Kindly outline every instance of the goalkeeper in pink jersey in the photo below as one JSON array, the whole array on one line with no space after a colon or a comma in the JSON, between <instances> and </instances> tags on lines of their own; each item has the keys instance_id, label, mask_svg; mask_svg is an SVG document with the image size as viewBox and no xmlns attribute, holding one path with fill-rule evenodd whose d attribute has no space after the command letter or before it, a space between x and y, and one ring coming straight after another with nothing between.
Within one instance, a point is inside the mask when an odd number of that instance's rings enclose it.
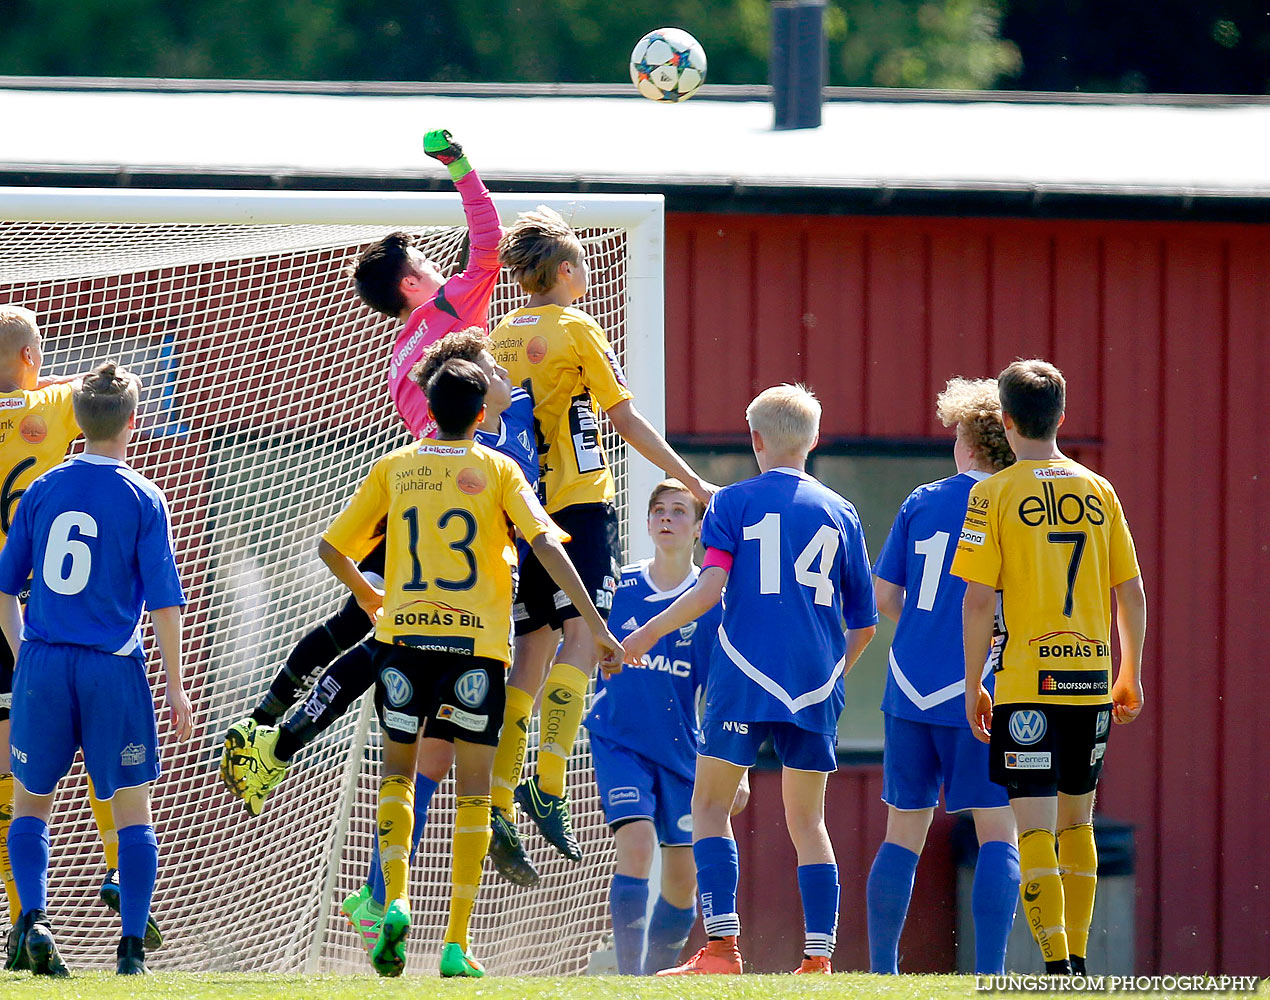
<instances>
[{"instance_id":1,"label":"goalkeeper in pink jersey","mask_svg":"<svg viewBox=\"0 0 1270 1000\"><path fill-rule=\"evenodd\" d=\"M364 248L350 271L360 298L375 311L404 321L391 355L388 372L389 392L410 433L418 439L435 433L424 391L408 376L430 346L449 333L473 326L487 328L488 310L500 272L497 248L503 232L490 194L448 131L435 129L424 136L425 153L445 164L461 197L468 224L469 254L464 271L447 281L435 263L422 254L411 234L397 231ZM339 611L305 635L295 647L251 715L233 724L227 731L220 777L253 817L260 814L267 794L281 782L291 757L340 717L366 689L366 679L373 674L364 642L373 624L352 598ZM425 738L420 741L419 764L422 792L416 796L416 811L426 814L431 792L450 769L450 745ZM382 543L359 565L363 573L382 587L384 550ZM278 728L278 721L312 685L303 709Z\"/></svg>"}]
</instances>

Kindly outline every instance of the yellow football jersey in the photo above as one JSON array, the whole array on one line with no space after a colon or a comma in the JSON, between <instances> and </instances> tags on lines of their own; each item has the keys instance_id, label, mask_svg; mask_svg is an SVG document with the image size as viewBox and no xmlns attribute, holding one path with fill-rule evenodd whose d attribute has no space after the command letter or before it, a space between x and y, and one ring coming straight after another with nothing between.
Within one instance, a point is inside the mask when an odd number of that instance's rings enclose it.
<instances>
[{"instance_id":1,"label":"yellow football jersey","mask_svg":"<svg viewBox=\"0 0 1270 1000\"><path fill-rule=\"evenodd\" d=\"M997 703L1105 704L1109 699L1111 658L1111 588L1140 575L1134 544L1119 500L1109 482L1070 459L1021 461L973 486L951 573L999 591L997 634L994 644Z\"/></svg>"},{"instance_id":2,"label":"yellow football jersey","mask_svg":"<svg viewBox=\"0 0 1270 1000\"><path fill-rule=\"evenodd\" d=\"M470 441L426 440L407 445L378 460L343 512L333 522L322 537L341 553L359 562L386 536L384 612L374 631L378 641L429 650L454 652L511 662L509 642L516 551L510 525L514 524L530 542L548 530L565 538L546 513L514 460Z\"/></svg>"},{"instance_id":3,"label":"yellow football jersey","mask_svg":"<svg viewBox=\"0 0 1270 1000\"><path fill-rule=\"evenodd\" d=\"M35 390L17 390L0 394L0 546L4 544L16 510L17 501L35 479L62 461L69 445L81 433L75 419L72 402L73 391L71 383L58 383Z\"/></svg>"},{"instance_id":4,"label":"yellow football jersey","mask_svg":"<svg viewBox=\"0 0 1270 1000\"><path fill-rule=\"evenodd\" d=\"M631 397L622 369L601 327L586 313L574 307L544 306L516 310L501 321L491 334L495 359L508 370L512 383L531 393L539 435L542 482L547 511L554 512L575 504L614 501L614 483L601 442L596 403L604 411Z\"/></svg>"}]
</instances>

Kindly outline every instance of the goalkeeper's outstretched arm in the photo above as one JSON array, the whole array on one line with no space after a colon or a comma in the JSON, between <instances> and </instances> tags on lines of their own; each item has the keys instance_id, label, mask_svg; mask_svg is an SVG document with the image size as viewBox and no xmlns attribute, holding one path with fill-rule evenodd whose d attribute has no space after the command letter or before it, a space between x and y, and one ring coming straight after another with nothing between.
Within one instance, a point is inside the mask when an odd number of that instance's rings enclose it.
<instances>
[{"instance_id":1,"label":"goalkeeper's outstretched arm","mask_svg":"<svg viewBox=\"0 0 1270 1000\"><path fill-rule=\"evenodd\" d=\"M449 309L463 324L484 326L489 302L500 271L497 248L503 232L492 197L472 167L461 146L447 129L429 131L424 138L424 153L445 165L461 197L468 226L469 254L464 271L447 282L442 293Z\"/></svg>"}]
</instances>

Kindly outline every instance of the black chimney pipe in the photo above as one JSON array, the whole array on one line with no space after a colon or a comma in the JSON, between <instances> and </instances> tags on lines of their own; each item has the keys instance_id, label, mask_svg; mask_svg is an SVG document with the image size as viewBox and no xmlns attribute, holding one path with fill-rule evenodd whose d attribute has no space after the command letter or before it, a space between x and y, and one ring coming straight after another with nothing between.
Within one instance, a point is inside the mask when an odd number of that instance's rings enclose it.
<instances>
[{"instance_id":1,"label":"black chimney pipe","mask_svg":"<svg viewBox=\"0 0 1270 1000\"><path fill-rule=\"evenodd\" d=\"M770 72L773 95L775 129L815 128L820 126L823 91L827 78L827 43L824 27L824 0L771 0L772 38Z\"/></svg>"}]
</instances>

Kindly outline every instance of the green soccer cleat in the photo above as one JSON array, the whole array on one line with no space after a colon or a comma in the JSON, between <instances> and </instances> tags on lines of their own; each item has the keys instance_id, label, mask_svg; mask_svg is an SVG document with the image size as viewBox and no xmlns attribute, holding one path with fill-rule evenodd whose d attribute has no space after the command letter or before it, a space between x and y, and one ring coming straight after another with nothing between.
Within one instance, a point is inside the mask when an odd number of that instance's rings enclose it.
<instances>
[{"instance_id":1,"label":"green soccer cleat","mask_svg":"<svg viewBox=\"0 0 1270 1000\"><path fill-rule=\"evenodd\" d=\"M396 977L401 975L405 969L406 943L411 923L411 916L408 904L405 900L394 900L386 907L379 937L370 953L370 959L372 966L379 975L387 977Z\"/></svg>"},{"instance_id":2,"label":"green soccer cleat","mask_svg":"<svg viewBox=\"0 0 1270 1000\"><path fill-rule=\"evenodd\" d=\"M103 903L116 913L120 913L120 898L118 869L112 867L107 872L99 891L99 897ZM147 925L143 941L146 951L153 951L162 947L164 937L151 912L147 918Z\"/></svg>"},{"instance_id":3,"label":"green soccer cleat","mask_svg":"<svg viewBox=\"0 0 1270 1000\"><path fill-rule=\"evenodd\" d=\"M526 854L521 840L512 817L508 817L501 809L494 807L491 813L492 836L488 853L498 873L505 879L518 886L533 887L540 883L540 875Z\"/></svg>"},{"instance_id":4,"label":"green soccer cleat","mask_svg":"<svg viewBox=\"0 0 1270 1000\"><path fill-rule=\"evenodd\" d=\"M341 907L341 912L355 929L354 917L356 913L370 896L371 890L369 885L364 885L355 892L345 897Z\"/></svg>"},{"instance_id":5,"label":"green soccer cleat","mask_svg":"<svg viewBox=\"0 0 1270 1000\"><path fill-rule=\"evenodd\" d=\"M481 978L485 976L485 971L482 965L456 942L444 943L439 966L440 976L444 978L462 977L471 978Z\"/></svg>"},{"instance_id":6,"label":"green soccer cleat","mask_svg":"<svg viewBox=\"0 0 1270 1000\"><path fill-rule=\"evenodd\" d=\"M257 724L251 717L247 717L232 724L226 732L219 773L222 781L233 795L240 798L245 794L248 761L246 750L251 744Z\"/></svg>"},{"instance_id":7,"label":"green soccer cleat","mask_svg":"<svg viewBox=\"0 0 1270 1000\"><path fill-rule=\"evenodd\" d=\"M369 955L374 949L381 935L385 912L384 907L380 904L368 893L366 898L359 908L352 914L351 923L365 949Z\"/></svg>"},{"instance_id":8,"label":"green soccer cleat","mask_svg":"<svg viewBox=\"0 0 1270 1000\"><path fill-rule=\"evenodd\" d=\"M582 861L582 853L572 830L568 797L551 795L542 791L536 775L521 782L517 787L514 794L515 800L534 822L544 838L556 848L559 853L570 860L577 862Z\"/></svg>"},{"instance_id":9,"label":"green soccer cleat","mask_svg":"<svg viewBox=\"0 0 1270 1000\"><path fill-rule=\"evenodd\" d=\"M262 812L266 796L282 782L290 765L277 759L274 752L280 731L278 727L256 726L250 741L243 751L246 772L242 797L247 812L254 818Z\"/></svg>"}]
</instances>

